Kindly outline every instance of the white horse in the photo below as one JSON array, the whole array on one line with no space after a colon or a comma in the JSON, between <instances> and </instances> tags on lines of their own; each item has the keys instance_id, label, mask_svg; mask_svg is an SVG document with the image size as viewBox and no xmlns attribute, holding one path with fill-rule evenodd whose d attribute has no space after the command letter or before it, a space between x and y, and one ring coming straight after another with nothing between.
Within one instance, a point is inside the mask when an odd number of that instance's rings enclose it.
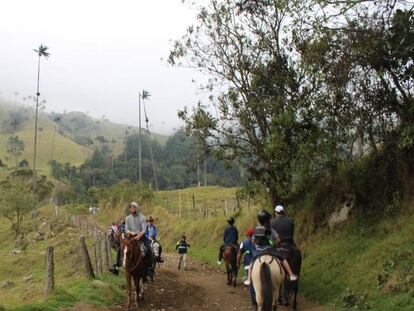
<instances>
[{"instance_id":1,"label":"white horse","mask_svg":"<svg viewBox=\"0 0 414 311\"><path fill-rule=\"evenodd\" d=\"M281 287L282 287L285 279L285 273L279 260L269 255L263 255L255 260L251 274L252 281L255 292L258 311L273 311L277 310L279 296Z\"/></svg>"}]
</instances>

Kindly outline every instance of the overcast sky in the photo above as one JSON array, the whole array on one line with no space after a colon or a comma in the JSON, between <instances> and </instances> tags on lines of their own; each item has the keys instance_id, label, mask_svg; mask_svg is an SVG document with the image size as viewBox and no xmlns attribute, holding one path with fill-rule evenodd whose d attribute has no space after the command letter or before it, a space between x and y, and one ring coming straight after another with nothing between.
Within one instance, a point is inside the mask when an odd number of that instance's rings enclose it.
<instances>
[{"instance_id":1,"label":"overcast sky","mask_svg":"<svg viewBox=\"0 0 414 311\"><path fill-rule=\"evenodd\" d=\"M165 63L171 46L170 40L178 39L194 21L196 12L192 11L179 0L121 0L115 1L99 0L0 0L0 96L13 101L15 91L19 92L19 98L35 93L37 57L33 49L43 43L50 48L51 57L46 61L42 60L41 79L41 97L47 100L47 110L59 112L76 110L87 112L96 117L104 115L112 121L136 125L138 121L138 92L142 89L148 90L152 96L148 105L149 116L153 132L168 133L180 124L177 115L177 110L186 105L194 105L202 95L198 93L192 81L198 74L190 69L172 68Z\"/></svg>"}]
</instances>

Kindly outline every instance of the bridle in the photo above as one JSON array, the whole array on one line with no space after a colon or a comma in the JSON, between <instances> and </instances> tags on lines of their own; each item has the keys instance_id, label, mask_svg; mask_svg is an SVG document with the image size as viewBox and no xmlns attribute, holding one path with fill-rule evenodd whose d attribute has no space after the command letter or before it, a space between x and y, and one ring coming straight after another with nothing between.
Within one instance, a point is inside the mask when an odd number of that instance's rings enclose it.
<instances>
[{"instance_id":1,"label":"bridle","mask_svg":"<svg viewBox=\"0 0 414 311\"><path fill-rule=\"evenodd\" d=\"M134 265L132 269L129 268L129 265L127 268L126 261L126 255L128 252L128 246L131 248L131 253L132 251L132 244L133 242L127 244L129 244L129 245L125 245L124 252L124 266L126 270L130 273L132 273L138 266L141 263L142 259L143 258L141 253L140 252L139 258L135 265ZM137 242L137 246L140 247L138 243ZM126 253L125 251L126 249Z\"/></svg>"}]
</instances>

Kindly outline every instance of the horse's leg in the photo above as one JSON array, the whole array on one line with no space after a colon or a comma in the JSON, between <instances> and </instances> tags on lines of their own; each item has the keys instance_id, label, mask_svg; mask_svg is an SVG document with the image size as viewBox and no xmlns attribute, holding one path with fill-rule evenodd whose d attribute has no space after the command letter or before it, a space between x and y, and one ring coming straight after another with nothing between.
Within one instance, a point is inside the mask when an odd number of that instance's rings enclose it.
<instances>
[{"instance_id":1,"label":"horse's leg","mask_svg":"<svg viewBox=\"0 0 414 311\"><path fill-rule=\"evenodd\" d=\"M143 278L141 277L139 281L140 289L139 295L142 301L143 299L144 301L144 289Z\"/></svg>"},{"instance_id":2,"label":"horse's leg","mask_svg":"<svg viewBox=\"0 0 414 311\"><path fill-rule=\"evenodd\" d=\"M139 275L135 275L134 277L135 293L135 300L137 308L139 309L140 303L140 295L139 297L140 291L140 279L141 279Z\"/></svg>"},{"instance_id":3,"label":"horse's leg","mask_svg":"<svg viewBox=\"0 0 414 311\"><path fill-rule=\"evenodd\" d=\"M131 303L131 275L128 273L126 273L127 287L127 293L126 306L128 311L130 311Z\"/></svg>"},{"instance_id":4,"label":"horse's leg","mask_svg":"<svg viewBox=\"0 0 414 311\"><path fill-rule=\"evenodd\" d=\"M298 283L296 283L295 286L294 291L294 295L293 306L292 306L295 311L297 308L297 299L298 287ZM298 282L297 280L296 282Z\"/></svg>"},{"instance_id":5,"label":"horse's leg","mask_svg":"<svg viewBox=\"0 0 414 311\"><path fill-rule=\"evenodd\" d=\"M227 284L230 285L231 285L232 281L231 274L231 270L230 266L226 263L227 280Z\"/></svg>"},{"instance_id":6,"label":"horse's leg","mask_svg":"<svg viewBox=\"0 0 414 311\"><path fill-rule=\"evenodd\" d=\"M237 269L237 265L233 265L233 278L234 278L233 282L233 286L236 287L238 270Z\"/></svg>"}]
</instances>

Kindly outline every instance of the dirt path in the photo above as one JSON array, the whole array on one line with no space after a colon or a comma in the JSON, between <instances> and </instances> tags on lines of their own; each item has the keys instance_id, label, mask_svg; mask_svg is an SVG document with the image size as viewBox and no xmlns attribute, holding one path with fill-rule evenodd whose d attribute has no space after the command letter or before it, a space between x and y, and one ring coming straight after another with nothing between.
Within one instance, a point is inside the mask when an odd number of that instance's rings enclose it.
<instances>
[{"instance_id":1,"label":"dirt path","mask_svg":"<svg viewBox=\"0 0 414 311\"><path fill-rule=\"evenodd\" d=\"M185 311L196 310L215 311L219 310L228 311L232 310L234 311L251 310L249 294L246 288L241 285L235 288L227 286L225 275L220 271L201 264L191 259L187 262L187 271L177 270L178 262L177 255L165 254L165 263L157 271L157 276L154 283L147 285L144 293L145 297L145 301L140 311ZM107 311L124 310L123 306L119 305L108 309L97 308L92 306L77 306L70 311ZM322 311L324 309L300 298L299 301L299 310L308 311ZM277 310L288 310L285 308L281 307Z\"/></svg>"}]
</instances>

